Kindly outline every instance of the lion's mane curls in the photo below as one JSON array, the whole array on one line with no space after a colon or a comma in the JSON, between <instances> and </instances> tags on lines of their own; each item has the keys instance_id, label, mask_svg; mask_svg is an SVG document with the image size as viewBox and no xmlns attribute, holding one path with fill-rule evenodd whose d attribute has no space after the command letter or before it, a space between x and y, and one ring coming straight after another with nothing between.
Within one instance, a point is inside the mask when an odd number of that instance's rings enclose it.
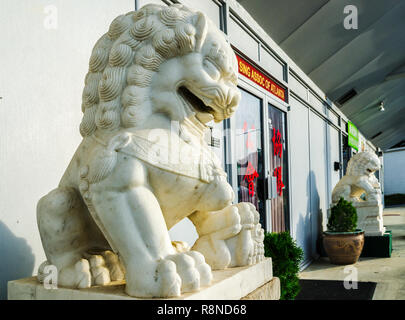
<instances>
[{"instance_id":1,"label":"lion's mane curls","mask_svg":"<svg viewBox=\"0 0 405 320\"><path fill-rule=\"evenodd\" d=\"M80 132L83 137L93 134L96 129L105 130L112 130L122 127L133 127L142 122L153 112L149 100L149 87L153 76L159 69L161 63L172 57L188 53L196 49L196 44L200 39L196 38L197 13L179 4L168 6L149 4L137 11L116 17L111 24L107 33L98 40L92 52L89 63L89 70L86 76L82 99L82 110L84 114L80 127Z\"/></svg>"},{"instance_id":2,"label":"lion's mane curls","mask_svg":"<svg viewBox=\"0 0 405 320\"><path fill-rule=\"evenodd\" d=\"M368 175L367 169L371 163L375 162L374 163L378 164L380 162L379 161L378 157L374 154L367 152L359 152L352 157L348 163L347 168L346 175L355 176L361 176Z\"/></svg>"}]
</instances>

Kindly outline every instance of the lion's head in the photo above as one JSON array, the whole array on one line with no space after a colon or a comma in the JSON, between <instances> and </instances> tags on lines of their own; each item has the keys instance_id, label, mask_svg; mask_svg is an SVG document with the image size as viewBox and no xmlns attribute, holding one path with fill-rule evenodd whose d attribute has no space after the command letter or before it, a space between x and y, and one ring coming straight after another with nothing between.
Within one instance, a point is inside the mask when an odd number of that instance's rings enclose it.
<instances>
[{"instance_id":1,"label":"lion's head","mask_svg":"<svg viewBox=\"0 0 405 320\"><path fill-rule=\"evenodd\" d=\"M352 157L348 162L347 171L346 175L357 176L369 176L380 169L381 166L380 161L377 155L373 153L369 152L359 152Z\"/></svg>"},{"instance_id":2,"label":"lion's head","mask_svg":"<svg viewBox=\"0 0 405 320\"><path fill-rule=\"evenodd\" d=\"M94 48L89 63L89 71L86 76L82 107L84 114L80 129L82 136L89 136L96 130L114 130L123 127L142 127L150 116L157 113L167 116L171 119L180 121L193 113L202 124L212 120L218 122L231 116L235 111L240 99L240 93L237 88L237 64L235 55L221 32L203 13L193 11L182 5L163 6L150 4L135 12L130 12L115 19L111 24L108 32L99 39Z\"/></svg>"}]
</instances>

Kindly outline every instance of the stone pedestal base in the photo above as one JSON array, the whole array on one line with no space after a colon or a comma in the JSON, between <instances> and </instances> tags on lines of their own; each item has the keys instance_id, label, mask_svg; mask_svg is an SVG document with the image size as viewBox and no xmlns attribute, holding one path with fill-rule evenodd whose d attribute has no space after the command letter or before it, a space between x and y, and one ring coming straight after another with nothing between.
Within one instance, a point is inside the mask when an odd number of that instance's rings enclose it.
<instances>
[{"instance_id":1,"label":"stone pedestal base","mask_svg":"<svg viewBox=\"0 0 405 320\"><path fill-rule=\"evenodd\" d=\"M267 258L256 265L244 267L232 268L224 270L213 271L213 280L210 286L201 288L198 292L184 294L179 297L167 299L168 300L238 300L243 298L248 299L279 299L280 295L280 287L278 278L273 278L271 258ZM143 300L140 298L131 297L125 294L124 290L125 282L113 282L109 285L105 286L95 286L88 289L71 289L67 288L47 289L37 281L36 277L22 279L8 282L8 300L117 300L121 299L132 300Z\"/></svg>"},{"instance_id":2,"label":"stone pedestal base","mask_svg":"<svg viewBox=\"0 0 405 320\"><path fill-rule=\"evenodd\" d=\"M279 300L280 298L280 292L281 288L280 285L280 281L278 277L273 277L273 279L267 283L241 299L242 300Z\"/></svg>"},{"instance_id":3,"label":"stone pedestal base","mask_svg":"<svg viewBox=\"0 0 405 320\"><path fill-rule=\"evenodd\" d=\"M381 204L373 206L355 206L357 211L358 221L357 228L365 231L365 236L381 236L385 233L386 229L383 225L383 206Z\"/></svg>"}]
</instances>

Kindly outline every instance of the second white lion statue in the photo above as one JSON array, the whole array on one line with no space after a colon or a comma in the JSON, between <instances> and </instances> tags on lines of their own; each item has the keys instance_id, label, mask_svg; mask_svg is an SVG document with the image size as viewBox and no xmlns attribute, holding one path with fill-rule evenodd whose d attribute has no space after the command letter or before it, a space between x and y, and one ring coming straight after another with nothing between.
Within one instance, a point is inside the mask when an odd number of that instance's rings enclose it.
<instances>
[{"instance_id":1,"label":"second white lion statue","mask_svg":"<svg viewBox=\"0 0 405 320\"><path fill-rule=\"evenodd\" d=\"M152 4L116 18L105 35L96 43L91 56L83 94L82 110L84 114L80 129L83 139L60 182L59 186L41 199L37 207L37 217L41 238L47 259L39 268L38 279L43 282L46 266L53 265L58 269L58 285L74 288L87 288L93 285L105 285L114 280L126 280L126 294L139 297L170 297L197 290L211 282L213 269L250 265L261 261L264 257L263 243L264 233L259 222L259 214L251 203L232 204L234 193L218 160L212 153L204 140L205 124L212 120L219 122L231 116L238 106L240 95L237 85L237 64L235 54L222 33L205 15L181 5L161 6ZM187 216L194 224L199 236L191 251L185 244L171 242L168 230Z\"/></svg>"},{"instance_id":2,"label":"second white lion statue","mask_svg":"<svg viewBox=\"0 0 405 320\"><path fill-rule=\"evenodd\" d=\"M345 176L341 179L335 187L332 193L332 202L337 203L341 197L348 201L354 202L354 203L366 201L371 204L376 204L381 203L381 191L379 183L374 173L380 169L381 165L379 159L375 154L368 152L361 152L356 154L349 160ZM364 195L365 199L363 201L360 197Z\"/></svg>"},{"instance_id":3,"label":"second white lion statue","mask_svg":"<svg viewBox=\"0 0 405 320\"><path fill-rule=\"evenodd\" d=\"M383 219L382 210L383 212L381 187L374 173L379 170L381 166L379 158L376 154L369 152L359 152L349 160L345 176L339 181L333 190L332 195L332 206L338 202L341 197L348 201L352 202L353 206L357 209L358 220L357 227L365 231L365 234L372 236L383 235L385 231L383 224Z\"/></svg>"}]
</instances>

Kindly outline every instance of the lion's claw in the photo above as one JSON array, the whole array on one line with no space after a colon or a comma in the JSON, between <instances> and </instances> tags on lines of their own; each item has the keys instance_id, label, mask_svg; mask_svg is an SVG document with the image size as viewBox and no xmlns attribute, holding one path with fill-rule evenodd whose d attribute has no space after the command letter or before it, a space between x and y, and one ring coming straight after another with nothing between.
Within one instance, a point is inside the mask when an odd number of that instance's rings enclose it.
<instances>
[{"instance_id":1,"label":"lion's claw","mask_svg":"<svg viewBox=\"0 0 405 320\"><path fill-rule=\"evenodd\" d=\"M227 267L232 267L250 265L262 261L264 257L264 245L263 247L264 231L259 223L260 215L256 210L254 205L250 203L238 203L211 215L202 223L204 232L209 229L211 233L203 232L199 232L200 237L192 248L203 253L208 263L212 269L223 269ZM220 220L222 229L215 229L215 219L217 216ZM223 222L226 221L232 222L228 226L224 227ZM230 219L222 218L228 216L233 217ZM201 231L197 223L197 230Z\"/></svg>"}]
</instances>

